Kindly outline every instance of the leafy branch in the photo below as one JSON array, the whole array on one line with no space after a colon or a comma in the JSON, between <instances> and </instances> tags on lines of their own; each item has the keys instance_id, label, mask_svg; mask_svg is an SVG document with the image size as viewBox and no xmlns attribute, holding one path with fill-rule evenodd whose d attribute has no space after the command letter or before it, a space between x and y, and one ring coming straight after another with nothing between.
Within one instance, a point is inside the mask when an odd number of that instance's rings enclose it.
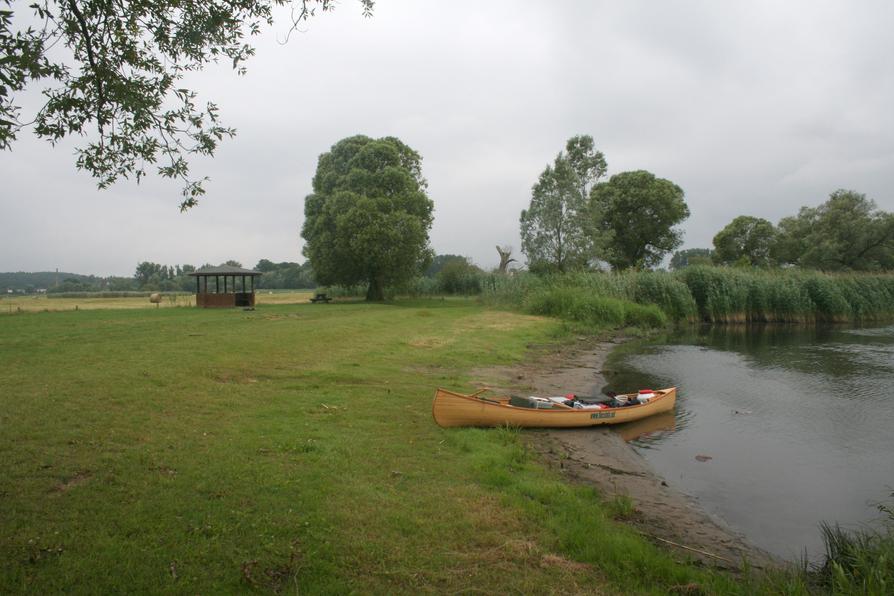
<instances>
[{"instance_id":1,"label":"leafy branch","mask_svg":"<svg viewBox=\"0 0 894 596\"><path fill-rule=\"evenodd\" d=\"M236 134L235 129L221 125L217 106L212 102L199 106L196 92L178 85L185 73L202 70L208 64L226 60L239 75L245 72L244 63L256 52L247 39L259 34L263 25L272 25L275 7L292 5L290 32L319 12L333 10L335 0L42 0L29 5L29 10L12 10L12 0L0 0L0 97L0 149L10 149L20 130L32 126L36 135L53 143L72 135L89 137L85 145L77 150L76 166L97 178L99 188L106 188L120 179L134 177L138 182L145 176L147 165L156 165L156 174L183 182L181 211L194 207L204 192L204 179L191 176L188 159L192 155L214 156L219 142ZM16 95L39 83L46 101L30 121L23 121ZM360 0L364 16L371 16L374 0Z\"/></svg>"}]
</instances>

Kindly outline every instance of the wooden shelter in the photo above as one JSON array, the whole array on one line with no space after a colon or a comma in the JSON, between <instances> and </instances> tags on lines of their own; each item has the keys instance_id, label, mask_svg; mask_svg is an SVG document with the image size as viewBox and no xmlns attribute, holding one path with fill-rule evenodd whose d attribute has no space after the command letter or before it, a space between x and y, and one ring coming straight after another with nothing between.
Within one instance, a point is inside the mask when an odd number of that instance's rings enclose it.
<instances>
[{"instance_id":1,"label":"wooden shelter","mask_svg":"<svg viewBox=\"0 0 894 596\"><path fill-rule=\"evenodd\" d=\"M255 307L254 279L262 274L261 272L234 266L223 265L218 267L207 267L188 274L196 278L196 306L205 308L214 307ZM248 277L249 284L245 283Z\"/></svg>"}]
</instances>

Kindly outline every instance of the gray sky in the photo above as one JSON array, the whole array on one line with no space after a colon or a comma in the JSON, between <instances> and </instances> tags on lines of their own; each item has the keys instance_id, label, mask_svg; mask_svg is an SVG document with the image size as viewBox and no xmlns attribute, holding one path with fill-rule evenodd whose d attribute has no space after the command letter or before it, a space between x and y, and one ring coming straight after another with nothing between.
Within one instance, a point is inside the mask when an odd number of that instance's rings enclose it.
<instances>
[{"instance_id":1,"label":"gray sky","mask_svg":"<svg viewBox=\"0 0 894 596\"><path fill-rule=\"evenodd\" d=\"M197 264L235 259L250 267L260 259L301 261L299 230L318 155L347 135L396 136L421 153L436 213L430 241L436 252L466 255L485 268L497 264L496 244L511 244L519 254L518 217L529 203L531 186L571 135L590 134L607 158L610 174L644 168L683 187L692 215L684 224L686 247L709 247L713 235L737 215L748 214L776 221L805 205L818 205L837 187L864 192L886 211L894 211L894 5L887 1L617 2L483 2L378 0L373 18L362 19L358 3L343 0L335 12L316 17L284 46L285 19L256 39L257 52L243 78L222 67L198 75L189 84L220 106L224 124L238 128L238 137L224 142L213 160L193 161L193 173L212 177L201 205L181 215L178 184L151 178L139 185L125 181L99 192L92 178L74 169L73 142L52 147L23 133L11 152L0 153L0 271L59 270L82 273L132 275L138 261Z\"/></svg>"}]
</instances>

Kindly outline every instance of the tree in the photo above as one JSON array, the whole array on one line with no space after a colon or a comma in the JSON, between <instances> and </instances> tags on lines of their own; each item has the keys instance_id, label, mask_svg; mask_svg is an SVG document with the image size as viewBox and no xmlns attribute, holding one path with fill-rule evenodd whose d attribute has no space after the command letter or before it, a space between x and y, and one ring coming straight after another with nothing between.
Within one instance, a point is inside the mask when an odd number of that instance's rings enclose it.
<instances>
[{"instance_id":1,"label":"tree","mask_svg":"<svg viewBox=\"0 0 894 596\"><path fill-rule=\"evenodd\" d=\"M713 250L706 248L692 248L679 251L674 253L669 264L669 268L674 271L682 269L689 266L704 265L712 265Z\"/></svg>"},{"instance_id":2,"label":"tree","mask_svg":"<svg viewBox=\"0 0 894 596\"><path fill-rule=\"evenodd\" d=\"M595 149L593 138L588 135L579 135L569 139L566 143L566 157L577 178L578 188L581 196L586 201L593 186L598 180L605 176L607 165L603 153Z\"/></svg>"},{"instance_id":3,"label":"tree","mask_svg":"<svg viewBox=\"0 0 894 596\"><path fill-rule=\"evenodd\" d=\"M884 270L894 268L894 215L877 209L875 202L854 191L841 189L832 193L826 202L814 208L803 206L797 215L781 219L778 226L778 237L773 247L773 253L779 262L828 271L851 270Z\"/></svg>"},{"instance_id":4,"label":"tree","mask_svg":"<svg viewBox=\"0 0 894 596\"><path fill-rule=\"evenodd\" d=\"M198 106L196 93L179 84L185 74L202 69L209 63L225 60L240 74L245 72L244 63L255 51L245 38L259 34L262 24L272 24L274 7L292 3L292 31L317 12L333 9L335 0L137 0L113 2L106 0L36 0L27 8L0 10L0 149L9 149L19 131L33 123L36 136L54 142L71 135L91 135L85 146L77 151L77 167L88 171L103 189L122 177L134 176L138 181L146 174L145 164L156 164L159 175L183 181L182 211L193 206L204 192L202 181L191 178L187 155L213 155L219 141L235 134L235 130L221 125L214 102ZM36 113L23 118L15 95L34 85L42 86L46 102ZM375 0L359 0L365 15L370 16ZM12 0L0 0L9 8Z\"/></svg>"},{"instance_id":5,"label":"tree","mask_svg":"<svg viewBox=\"0 0 894 596\"><path fill-rule=\"evenodd\" d=\"M47 289L48 293L84 292L96 291L99 289L94 285L81 279L73 278L65 278L62 283L57 286Z\"/></svg>"},{"instance_id":6,"label":"tree","mask_svg":"<svg viewBox=\"0 0 894 596\"><path fill-rule=\"evenodd\" d=\"M286 262L274 263L267 259L261 259L254 269L265 274L256 281L256 287L261 288L293 289L310 288L317 287L309 263L301 264L293 262Z\"/></svg>"},{"instance_id":7,"label":"tree","mask_svg":"<svg viewBox=\"0 0 894 596\"><path fill-rule=\"evenodd\" d=\"M439 290L449 294L470 294L481 293L481 278L483 271L464 257L447 261L436 275Z\"/></svg>"},{"instance_id":8,"label":"tree","mask_svg":"<svg viewBox=\"0 0 894 596\"><path fill-rule=\"evenodd\" d=\"M614 269L647 268L658 264L668 252L678 247L682 242L682 233L674 227L690 215L682 189L668 180L655 177L652 173L642 170L614 174L608 182L597 184L591 192L591 211L595 227L603 236L602 256Z\"/></svg>"},{"instance_id":9,"label":"tree","mask_svg":"<svg viewBox=\"0 0 894 596\"><path fill-rule=\"evenodd\" d=\"M107 281L107 289L110 291L131 291L135 289L134 280L133 278L116 277L110 277Z\"/></svg>"},{"instance_id":10,"label":"tree","mask_svg":"<svg viewBox=\"0 0 894 596\"><path fill-rule=\"evenodd\" d=\"M739 263L746 263L753 266L767 266L771 264L771 250L775 237L776 231L772 223L764 219L747 216L738 216L713 237L714 250L713 259L716 263L728 265Z\"/></svg>"},{"instance_id":11,"label":"tree","mask_svg":"<svg viewBox=\"0 0 894 596\"><path fill-rule=\"evenodd\" d=\"M531 271L566 271L586 267L594 254L594 242L587 215L587 200L589 188L605 174L606 164L603 154L594 148L593 140L589 135L571 137L566 144L566 151L558 154L552 166L547 166L532 189L532 196L529 208L521 212L520 225L522 243L521 250L527 257Z\"/></svg>"},{"instance_id":12,"label":"tree","mask_svg":"<svg viewBox=\"0 0 894 596\"><path fill-rule=\"evenodd\" d=\"M428 234L433 221L433 204L426 194L427 183L421 173L421 156L394 136L376 139L359 135L344 139L320 156L313 182L313 193L305 198L305 219L301 233L306 242L303 252L310 262L318 282L324 285L344 285L367 284L366 300L383 300L385 288L405 282L423 271L431 260Z\"/></svg>"},{"instance_id":13,"label":"tree","mask_svg":"<svg viewBox=\"0 0 894 596\"><path fill-rule=\"evenodd\" d=\"M159 264L151 262L142 262L137 265L134 276L137 286L142 288L148 285L153 278L160 279L163 266Z\"/></svg>"},{"instance_id":14,"label":"tree","mask_svg":"<svg viewBox=\"0 0 894 596\"><path fill-rule=\"evenodd\" d=\"M271 261L267 259L261 259L254 268L255 270L263 273L275 271L277 269L277 265Z\"/></svg>"},{"instance_id":15,"label":"tree","mask_svg":"<svg viewBox=\"0 0 894 596\"><path fill-rule=\"evenodd\" d=\"M500 257L500 262L498 268L498 273L504 274L508 272L508 267L511 262L516 262L516 259L510 257L511 256L513 249L510 245L501 246L497 245L496 249Z\"/></svg>"},{"instance_id":16,"label":"tree","mask_svg":"<svg viewBox=\"0 0 894 596\"><path fill-rule=\"evenodd\" d=\"M424 277L435 278L440 271L449 263L457 261L467 262L467 258L459 255L449 254L439 254L434 256L424 273Z\"/></svg>"}]
</instances>

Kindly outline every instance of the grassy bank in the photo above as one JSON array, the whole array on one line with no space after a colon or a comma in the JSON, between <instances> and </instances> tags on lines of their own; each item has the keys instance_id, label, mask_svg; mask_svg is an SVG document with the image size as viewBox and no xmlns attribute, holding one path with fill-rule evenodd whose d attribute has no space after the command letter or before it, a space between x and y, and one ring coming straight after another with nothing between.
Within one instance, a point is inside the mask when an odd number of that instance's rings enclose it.
<instances>
[{"instance_id":1,"label":"grassy bank","mask_svg":"<svg viewBox=\"0 0 894 596\"><path fill-rule=\"evenodd\" d=\"M0 318L0 383L5 389L0 397L0 591L234 593L248 590L314 593L461 593L666 593L693 582L711 593L752 593L761 587L676 561L612 519L619 511L589 488L570 486L540 465L513 430L440 429L431 421L430 402L436 385L468 388L471 367L517 362L530 344L556 339L557 325L546 319L490 310L466 299L388 304L272 305L254 311L181 309L109 310L22 314Z\"/></svg>"},{"instance_id":2,"label":"grassy bank","mask_svg":"<svg viewBox=\"0 0 894 596\"><path fill-rule=\"evenodd\" d=\"M651 328L663 326L667 322L702 321L716 323L774 322L791 323L840 322L864 322L894 318L894 274L829 274L792 270L765 271L710 267L689 267L677 273L657 272L583 273L539 277L529 274L489 277L483 285L483 298L487 303L560 318L595 328L628 325Z\"/></svg>"}]
</instances>

